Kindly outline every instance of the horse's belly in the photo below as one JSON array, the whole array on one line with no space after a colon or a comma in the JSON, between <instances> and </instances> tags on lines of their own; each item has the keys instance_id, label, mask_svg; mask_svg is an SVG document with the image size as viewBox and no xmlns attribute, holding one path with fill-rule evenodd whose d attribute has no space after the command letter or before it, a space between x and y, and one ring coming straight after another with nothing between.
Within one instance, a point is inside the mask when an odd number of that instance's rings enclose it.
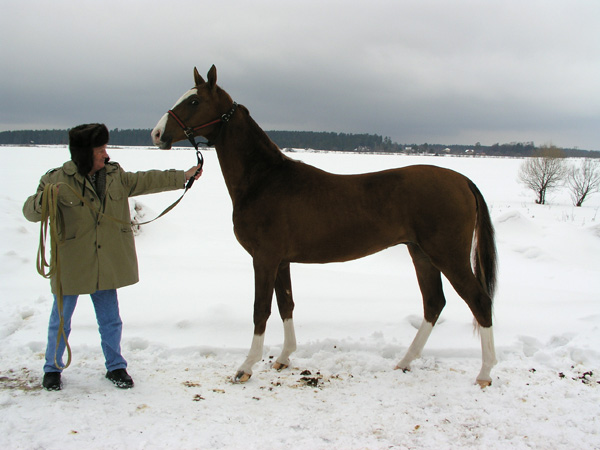
<instances>
[{"instance_id":1,"label":"horse's belly","mask_svg":"<svg viewBox=\"0 0 600 450\"><path fill-rule=\"evenodd\" d=\"M307 236L303 239L297 239L290 243L289 250L289 262L310 263L318 263L341 262L357 259L373 254L405 241L396 234L389 235L372 230L364 232L333 232L329 235L317 235Z\"/></svg>"}]
</instances>

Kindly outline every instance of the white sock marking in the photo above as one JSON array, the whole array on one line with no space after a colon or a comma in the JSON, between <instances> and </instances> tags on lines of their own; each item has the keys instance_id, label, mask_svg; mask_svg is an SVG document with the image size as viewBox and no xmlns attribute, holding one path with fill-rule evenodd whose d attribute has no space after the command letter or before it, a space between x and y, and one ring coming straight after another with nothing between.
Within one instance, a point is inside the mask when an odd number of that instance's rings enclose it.
<instances>
[{"instance_id":1,"label":"white sock marking","mask_svg":"<svg viewBox=\"0 0 600 450\"><path fill-rule=\"evenodd\" d=\"M284 343L282 351L276 362L281 363L279 364L289 365L290 362L289 357L296 349L296 339L293 318L283 320L284 332Z\"/></svg>"},{"instance_id":2,"label":"white sock marking","mask_svg":"<svg viewBox=\"0 0 600 450\"><path fill-rule=\"evenodd\" d=\"M495 351L493 332L493 327L480 327L481 344L482 352L482 365L481 370L477 378L478 381L487 381L491 382L491 378L490 373L492 368L497 362Z\"/></svg>"},{"instance_id":3,"label":"white sock marking","mask_svg":"<svg viewBox=\"0 0 600 450\"><path fill-rule=\"evenodd\" d=\"M433 324L432 324L424 319L423 320L420 327L405 356L397 366L398 369L405 370L410 370L410 363L415 359L419 357L433 329Z\"/></svg>"},{"instance_id":4,"label":"white sock marking","mask_svg":"<svg viewBox=\"0 0 600 450\"><path fill-rule=\"evenodd\" d=\"M264 340L265 335L254 335L252 341L251 347L248 354L246 359L243 364L239 367L238 372L243 372L249 375L253 374L252 373L252 368L254 364L261 360L263 352Z\"/></svg>"}]
</instances>

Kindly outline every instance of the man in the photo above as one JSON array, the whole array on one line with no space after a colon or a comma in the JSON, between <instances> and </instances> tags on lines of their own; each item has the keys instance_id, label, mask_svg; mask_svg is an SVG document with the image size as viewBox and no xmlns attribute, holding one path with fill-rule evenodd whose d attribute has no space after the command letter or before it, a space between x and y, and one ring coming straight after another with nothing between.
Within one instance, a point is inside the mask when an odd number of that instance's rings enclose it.
<instances>
[{"instance_id":1,"label":"man","mask_svg":"<svg viewBox=\"0 0 600 450\"><path fill-rule=\"evenodd\" d=\"M52 277L51 285L54 301L49 323L42 387L48 390L61 390L62 358L66 344L62 338L57 349L57 336L59 332L59 315L57 303L58 285L62 284L64 329L67 338L71 328L71 319L79 294L90 294L95 310L107 372L105 376L119 388L131 388L134 384L126 369L127 363L121 354L120 346L122 327L116 289L136 283L139 279L134 239L130 224L129 197L184 188L186 181L192 177L199 178L201 172L195 175L200 166L195 166L186 171L168 170L164 171L126 172L116 163L110 162L106 149L110 134L104 124L83 124L69 131L69 147L71 158L62 167L51 170L41 177L37 193L27 199L23 208L24 215L30 221L37 222L41 220L42 193L46 185L62 183L58 190L58 212L61 217L59 234L58 256L61 268L61 280ZM86 203L81 201L79 194L86 199Z\"/></svg>"}]
</instances>

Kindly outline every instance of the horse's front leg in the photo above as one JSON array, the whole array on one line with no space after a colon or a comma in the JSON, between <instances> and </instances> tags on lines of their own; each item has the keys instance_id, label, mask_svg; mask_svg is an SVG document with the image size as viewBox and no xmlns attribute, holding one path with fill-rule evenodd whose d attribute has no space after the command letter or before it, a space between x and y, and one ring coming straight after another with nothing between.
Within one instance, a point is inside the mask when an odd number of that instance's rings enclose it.
<instances>
[{"instance_id":1,"label":"horse's front leg","mask_svg":"<svg viewBox=\"0 0 600 450\"><path fill-rule=\"evenodd\" d=\"M273 369L282 370L289 367L290 362L289 357L296 349L296 340L293 319L293 315L294 303L292 295L290 268L290 263L280 263L275 283L275 290L278 306L284 329L284 342L282 352L273 365Z\"/></svg>"},{"instance_id":2,"label":"horse's front leg","mask_svg":"<svg viewBox=\"0 0 600 450\"><path fill-rule=\"evenodd\" d=\"M271 313L271 306L277 268L277 264L270 264L259 261L255 256L254 261L255 284L254 317L254 333L250 350L245 361L239 368L234 378L235 382L245 382L249 380L252 374L252 367L262 358L264 342L264 337L267 321Z\"/></svg>"}]
</instances>

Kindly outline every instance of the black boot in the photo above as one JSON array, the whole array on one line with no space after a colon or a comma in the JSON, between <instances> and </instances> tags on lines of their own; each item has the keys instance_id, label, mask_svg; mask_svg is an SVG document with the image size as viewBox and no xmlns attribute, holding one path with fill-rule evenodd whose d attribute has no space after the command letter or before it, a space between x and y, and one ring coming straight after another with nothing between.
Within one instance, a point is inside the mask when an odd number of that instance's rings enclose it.
<instances>
[{"instance_id":1,"label":"black boot","mask_svg":"<svg viewBox=\"0 0 600 450\"><path fill-rule=\"evenodd\" d=\"M61 372L45 372L44 375L42 385L46 390L51 391L56 391L61 390L62 386L61 379Z\"/></svg>"},{"instance_id":2,"label":"black boot","mask_svg":"<svg viewBox=\"0 0 600 450\"><path fill-rule=\"evenodd\" d=\"M134 382L125 369L117 369L113 371L108 371L106 374L106 378L108 379L116 385L116 387L123 389L128 389L134 387Z\"/></svg>"}]
</instances>

